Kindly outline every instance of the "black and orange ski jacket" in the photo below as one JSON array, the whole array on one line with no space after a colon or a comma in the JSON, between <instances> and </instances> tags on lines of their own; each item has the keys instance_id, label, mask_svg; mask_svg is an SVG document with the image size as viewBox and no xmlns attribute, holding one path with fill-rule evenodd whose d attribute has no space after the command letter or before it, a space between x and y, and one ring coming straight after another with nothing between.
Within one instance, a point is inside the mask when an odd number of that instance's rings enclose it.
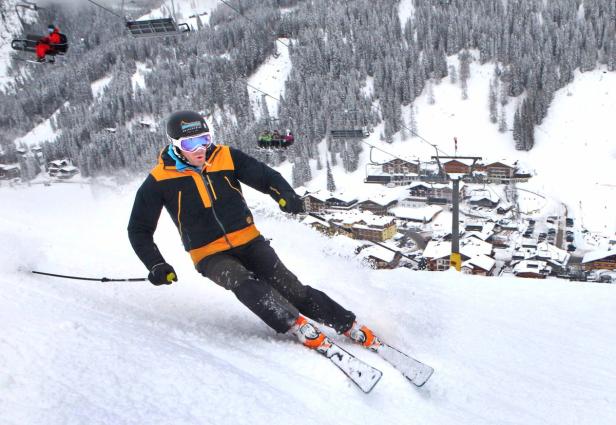
<instances>
[{"instance_id":1,"label":"black and orange ski jacket","mask_svg":"<svg viewBox=\"0 0 616 425\"><path fill-rule=\"evenodd\" d=\"M185 249L189 253L195 265L209 255L246 244L260 235L253 221L252 215L243 196L240 182L269 195L278 202L281 198L296 196L292 188L280 174L265 164L238 150L227 146L220 145L209 148L207 162L201 172L190 169L179 171L176 167L176 161L169 155L167 147L161 153L157 164L137 191L128 226L129 240L137 255L150 271L155 264L166 262L154 242L153 237L163 205L177 227Z\"/></svg>"}]
</instances>

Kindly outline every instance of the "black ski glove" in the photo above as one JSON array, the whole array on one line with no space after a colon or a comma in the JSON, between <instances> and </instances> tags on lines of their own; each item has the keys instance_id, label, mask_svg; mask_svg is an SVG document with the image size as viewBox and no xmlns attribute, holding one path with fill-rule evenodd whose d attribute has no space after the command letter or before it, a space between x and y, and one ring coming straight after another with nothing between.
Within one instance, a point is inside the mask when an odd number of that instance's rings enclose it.
<instances>
[{"instance_id":1,"label":"black ski glove","mask_svg":"<svg viewBox=\"0 0 616 425\"><path fill-rule=\"evenodd\" d=\"M281 210L284 212L292 214L296 214L305 212L305 209L303 201L297 194L293 193L283 194L283 197L279 199L278 203Z\"/></svg>"},{"instance_id":2,"label":"black ski glove","mask_svg":"<svg viewBox=\"0 0 616 425\"><path fill-rule=\"evenodd\" d=\"M153 266L149 273L148 279L152 284L157 286L162 285L167 285L172 283L172 281L178 281L177 276L172 266L167 263L160 263Z\"/></svg>"}]
</instances>

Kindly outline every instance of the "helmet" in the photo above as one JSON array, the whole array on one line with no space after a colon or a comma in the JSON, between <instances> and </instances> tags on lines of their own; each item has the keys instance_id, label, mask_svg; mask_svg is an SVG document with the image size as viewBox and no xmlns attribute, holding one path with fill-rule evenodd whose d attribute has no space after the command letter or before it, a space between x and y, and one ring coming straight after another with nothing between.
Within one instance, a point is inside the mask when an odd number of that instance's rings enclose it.
<instances>
[{"instance_id":1,"label":"helmet","mask_svg":"<svg viewBox=\"0 0 616 425\"><path fill-rule=\"evenodd\" d=\"M184 110L172 113L167 119L166 134L168 139L175 147L184 151L194 151L200 147L209 145L212 141L208 125L203 117L198 112Z\"/></svg>"},{"instance_id":2,"label":"helmet","mask_svg":"<svg viewBox=\"0 0 616 425\"><path fill-rule=\"evenodd\" d=\"M54 32L55 28L56 27L52 24L49 24L47 28L49 33L50 33Z\"/></svg>"}]
</instances>

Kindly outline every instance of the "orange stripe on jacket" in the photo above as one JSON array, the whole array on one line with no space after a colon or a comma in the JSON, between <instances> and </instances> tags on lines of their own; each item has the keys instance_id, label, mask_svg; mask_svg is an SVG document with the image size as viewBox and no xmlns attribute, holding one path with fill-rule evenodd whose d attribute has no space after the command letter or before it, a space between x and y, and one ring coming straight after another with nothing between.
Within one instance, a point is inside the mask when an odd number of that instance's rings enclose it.
<instances>
[{"instance_id":1,"label":"orange stripe on jacket","mask_svg":"<svg viewBox=\"0 0 616 425\"><path fill-rule=\"evenodd\" d=\"M260 235L260 233L254 224L247 227L227 234L224 236L203 246L189 251L194 264L197 264L204 258L215 253L228 250L232 248L227 241L228 240L235 247L243 245L249 242Z\"/></svg>"}]
</instances>

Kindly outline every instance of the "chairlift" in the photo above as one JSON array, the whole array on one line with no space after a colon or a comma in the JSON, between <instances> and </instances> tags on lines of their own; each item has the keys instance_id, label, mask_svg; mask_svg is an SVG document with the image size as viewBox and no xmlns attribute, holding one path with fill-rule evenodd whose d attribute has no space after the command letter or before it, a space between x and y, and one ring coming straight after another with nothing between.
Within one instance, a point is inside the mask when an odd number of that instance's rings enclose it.
<instances>
[{"instance_id":1,"label":"chairlift","mask_svg":"<svg viewBox=\"0 0 616 425\"><path fill-rule=\"evenodd\" d=\"M142 20L130 20L123 16L99 4L93 0L87 0L91 3L98 7L103 9L117 17L123 19L128 32L135 38L147 38L163 36L169 36L180 35L184 33L190 32L190 26L186 23L176 23L172 17ZM124 0L123 0L121 8L122 14L124 10Z\"/></svg>"},{"instance_id":2,"label":"chairlift","mask_svg":"<svg viewBox=\"0 0 616 425\"><path fill-rule=\"evenodd\" d=\"M267 129L259 135L257 140L259 149L286 149L294 143L295 137L289 128L283 134L277 129L273 129L273 123L280 121L278 118L266 118Z\"/></svg>"},{"instance_id":3,"label":"chairlift","mask_svg":"<svg viewBox=\"0 0 616 425\"><path fill-rule=\"evenodd\" d=\"M35 53L37 44L43 36L34 34L27 34L25 38L12 40L11 47L13 50L26 52ZM53 60L47 62L48 63L54 63L56 54L62 56L66 54L69 46L67 38L65 34L60 33L60 43L56 44L49 44L53 48L45 54L54 58ZM29 62L40 63L33 60L22 59ZM39 62L42 63L47 63L45 62Z\"/></svg>"},{"instance_id":4,"label":"chairlift","mask_svg":"<svg viewBox=\"0 0 616 425\"><path fill-rule=\"evenodd\" d=\"M330 137L335 140L352 139L362 139L367 137L371 134L368 130L367 126L362 126L364 127L358 128L334 129L330 130Z\"/></svg>"},{"instance_id":5,"label":"chairlift","mask_svg":"<svg viewBox=\"0 0 616 425\"><path fill-rule=\"evenodd\" d=\"M330 130L330 137L334 140L345 140L362 139L368 137L370 133L367 126L352 126L350 127L341 127L335 128ZM351 112L358 112L358 110L344 110L343 112L345 115Z\"/></svg>"},{"instance_id":6,"label":"chairlift","mask_svg":"<svg viewBox=\"0 0 616 425\"><path fill-rule=\"evenodd\" d=\"M161 18L156 19L133 21L126 21L126 27L132 36L136 38L146 38L163 36L178 35L185 33L190 32L190 26L186 23L176 23L173 18Z\"/></svg>"}]
</instances>

